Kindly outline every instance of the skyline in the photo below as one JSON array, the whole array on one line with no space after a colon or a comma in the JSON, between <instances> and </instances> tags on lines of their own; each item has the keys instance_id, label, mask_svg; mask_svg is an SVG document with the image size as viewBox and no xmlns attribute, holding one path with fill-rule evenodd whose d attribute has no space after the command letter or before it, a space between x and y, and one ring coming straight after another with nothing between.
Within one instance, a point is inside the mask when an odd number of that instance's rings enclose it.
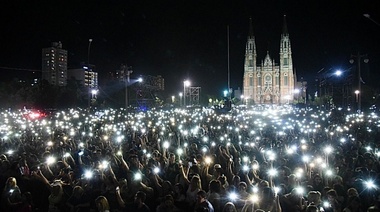
<instances>
[{"instance_id":1,"label":"skyline","mask_svg":"<svg viewBox=\"0 0 380 212\"><path fill-rule=\"evenodd\" d=\"M157 2L144 1L132 2L103 2L87 4L83 0L72 4L66 3L49 3L39 5L23 1L8 4L0 9L3 32L0 36L0 45L2 50L0 56L0 69L3 81L12 71L3 67L37 70L41 70L41 49L51 46L51 42L60 41L68 52L68 68L78 68L81 61L86 63L89 39L92 39L90 54L90 63L96 65L100 83L107 72L118 70L123 63L133 67L132 77L143 75L162 75L165 79L165 89L173 95L181 91L183 80L190 79L193 86L202 87L202 92L220 95L227 86L227 25L229 29L231 84L232 89L242 88L245 49L249 28L249 18L252 17L259 62L263 61L267 51L278 64L278 52L283 23L283 15L286 15L287 23L292 49L294 66L298 79L304 77L310 84L320 69L329 70L337 69L350 70L355 64L348 63L352 54L367 54L370 63L362 66L364 72L371 72L372 76L378 76L380 53L378 42L380 35L380 27L362 14L369 14L372 20L380 21L379 10L374 1L357 2L353 1L320 2L274 1L269 3L246 1L232 2L219 2L219 6L211 2L196 1L186 2L171 1Z\"/></svg>"}]
</instances>

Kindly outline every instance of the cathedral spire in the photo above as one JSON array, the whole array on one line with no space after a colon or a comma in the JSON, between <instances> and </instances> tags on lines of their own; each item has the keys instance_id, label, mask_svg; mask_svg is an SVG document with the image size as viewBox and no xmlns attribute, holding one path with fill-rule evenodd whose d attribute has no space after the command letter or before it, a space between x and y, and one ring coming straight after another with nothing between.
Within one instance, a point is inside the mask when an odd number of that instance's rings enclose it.
<instances>
[{"instance_id":1,"label":"cathedral spire","mask_svg":"<svg viewBox=\"0 0 380 212\"><path fill-rule=\"evenodd\" d=\"M252 37L254 36L253 30L252 17L250 17L249 20L249 35L247 36Z\"/></svg>"},{"instance_id":2,"label":"cathedral spire","mask_svg":"<svg viewBox=\"0 0 380 212\"><path fill-rule=\"evenodd\" d=\"M286 15L284 15L283 22L283 34L286 35L288 34L288 32L286 20Z\"/></svg>"}]
</instances>

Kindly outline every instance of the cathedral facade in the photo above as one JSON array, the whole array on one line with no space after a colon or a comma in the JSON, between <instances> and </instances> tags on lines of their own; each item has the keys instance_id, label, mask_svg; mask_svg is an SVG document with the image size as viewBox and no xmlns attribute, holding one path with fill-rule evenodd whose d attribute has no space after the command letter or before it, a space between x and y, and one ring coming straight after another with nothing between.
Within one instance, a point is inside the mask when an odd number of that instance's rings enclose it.
<instances>
[{"instance_id":1,"label":"cathedral facade","mask_svg":"<svg viewBox=\"0 0 380 212\"><path fill-rule=\"evenodd\" d=\"M250 29L246 45L243 84L243 97L246 104L288 104L293 102L294 98L296 79L296 75L294 72L293 67L291 45L286 23L286 18L284 15L284 20L283 31L281 35L279 57L279 63L276 63L274 59L270 58L269 51L263 60L258 65L257 60L257 56L255 38L253 32L252 20L250 18Z\"/></svg>"}]
</instances>

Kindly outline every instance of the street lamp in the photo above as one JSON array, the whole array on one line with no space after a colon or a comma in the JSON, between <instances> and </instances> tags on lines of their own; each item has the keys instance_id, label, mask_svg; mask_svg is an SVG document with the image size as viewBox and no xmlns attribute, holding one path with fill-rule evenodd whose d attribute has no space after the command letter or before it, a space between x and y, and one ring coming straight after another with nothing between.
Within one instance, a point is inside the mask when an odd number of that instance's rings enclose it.
<instances>
[{"instance_id":1,"label":"street lamp","mask_svg":"<svg viewBox=\"0 0 380 212\"><path fill-rule=\"evenodd\" d=\"M341 70L337 70L335 73L335 75L339 77L340 76L341 76L343 72Z\"/></svg>"},{"instance_id":2,"label":"street lamp","mask_svg":"<svg viewBox=\"0 0 380 212\"><path fill-rule=\"evenodd\" d=\"M88 55L87 62L87 68L91 70L90 61L90 52L91 44L93 40L91 39L89 39L88 49L88 53L87 57ZM91 105L91 88L89 84L88 86L88 105L89 109Z\"/></svg>"},{"instance_id":3,"label":"street lamp","mask_svg":"<svg viewBox=\"0 0 380 212\"><path fill-rule=\"evenodd\" d=\"M88 65L90 68L90 50L91 44L93 40L91 39L89 39L88 52L88 59L87 57L88 61Z\"/></svg>"},{"instance_id":4,"label":"street lamp","mask_svg":"<svg viewBox=\"0 0 380 212\"><path fill-rule=\"evenodd\" d=\"M190 81L188 80L186 80L183 82L184 86L184 105L186 108L186 95L187 95L186 91L186 87L189 87L190 85Z\"/></svg>"},{"instance_id":5,"label":"street lamp","mask_svg":"<svg viewBox=\"0 0 380 212\"><path fill-rule=\"evenodd\" d=\"M362 93L361 85L363 81L361 77L361 60L362 58L368 56L366 55L360 55L359 51L358 53L355 57L355 55L352 55L352 59L351 58L349 62L352 64L354 63L354 59L353 58L356 58L357 60L357 75L358 85L357 89L358 93L357 94L361 93L360 95L357 95L357 98L358 106L357 110L360 114L361 110L361 99ZM369 60L367 59L368 58L364 59L365 64L366 62L367 64ZM355 93L356 94L356 90Z\"/></svg>"},{"instance_id":6,"label":"street lamp","mask_svg":"<svg viewBox=\"0 0 380 212\"><path fill-rule=\"evenodd\" d=\"M359 100L358 102L359 98L358 99L360 92L359 90L355 90L355 92L354 92L356 96L356 100L357 104L359 104ZM358 107L359 109L359 106Z\"/></svg>"},{"instance_id":7,"label":"street lamp","mask_svg":"<svg viewBox=\"0 0 380 212\"><path fill-rule=\"evenodd\" d=\"M299 90L301 89L295 88L297 89L293 89L295 90L293 91L295 95L296 93L296 98L295 98L298 104L299 99L299 95L301 91Z\"/></svg>"},{"instance_id":8,"label":"street lamp","mask_svg":"<svg viewBox=\"0 0 380 212\"><path fill-rule=\"evenodd\" d=\"M183 93L181 91L179 94L180 99L180 103L179 103L181 107L182 105L182 99Z\"/></svg>"}]
</instances>

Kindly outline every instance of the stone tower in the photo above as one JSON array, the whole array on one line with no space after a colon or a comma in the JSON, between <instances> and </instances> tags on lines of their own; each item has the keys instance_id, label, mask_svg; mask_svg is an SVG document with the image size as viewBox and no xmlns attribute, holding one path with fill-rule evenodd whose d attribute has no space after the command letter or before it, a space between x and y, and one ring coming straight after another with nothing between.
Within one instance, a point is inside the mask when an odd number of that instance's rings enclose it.
<instances>
[{"instance_id":1,"label":"stone tower","mask_svg":"<svg viewBox=\"0 0 380 212\"><path fill-rule=\"evenodd\" d=\"M285 104L292 103L294 99L293 94L296 80L293 68L292 55L290 40L286 22L286 16L284 16L283 30L280 41L279 64L276 64L274 59L271 58L268 51L263 61L262 60L260 65L257 65L257 56L255 40L253 30L252 19L250 19L250 29L246 45L245 58L243 84L243 90L244 102L248 104Z\"/></svg>"}]
</instances>

